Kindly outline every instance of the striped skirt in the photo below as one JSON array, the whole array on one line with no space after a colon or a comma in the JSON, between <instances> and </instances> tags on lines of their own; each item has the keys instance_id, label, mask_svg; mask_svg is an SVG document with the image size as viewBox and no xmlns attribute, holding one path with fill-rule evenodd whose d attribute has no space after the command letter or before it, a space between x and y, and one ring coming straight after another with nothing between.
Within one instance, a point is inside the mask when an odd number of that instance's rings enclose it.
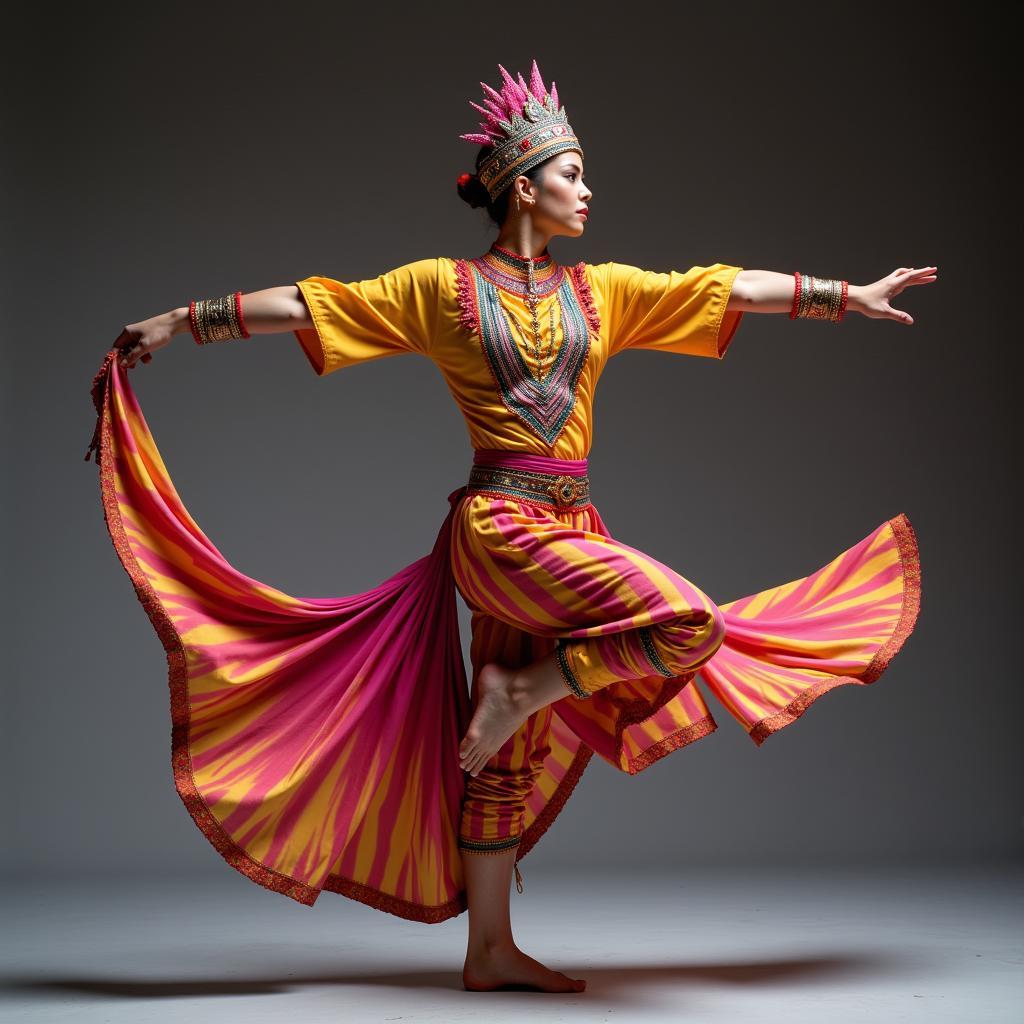
<instances>
[{"instance_id":1,"label":"striped skirt","mask_svg":"<svg viewBox=\"0 0 1024 1024\"><path fill-rule=\"evenodd\" d=\"M719 605L671 568L611 537L585 490L586 462L489 452L476 452L469 483L453 490L432 551L364 593L336 597L298 598L244 574L225 559L181 502L114 349L92 381L98 423L86 459L95 451L104 516L114 548L166 653L170 692L172 773L177 792L198 827L229 864L255 882L308 906L327 890L410 920L436 924L466 910L462 854L514 847L519 861L554 821L594 753L630 775L717 728L698 681L757 743L797 719L818 696L841 684L865 685L877 679L914 627L920 603L920 564L915 534L901 513L809 576ZM459 769L458 746L471 718L471 700L459 633L457 592L472 611L471 661L474 674L489 660L520 666L558 649L567 695L533 715L475 778Z\"/></svg>"}]
</instances>

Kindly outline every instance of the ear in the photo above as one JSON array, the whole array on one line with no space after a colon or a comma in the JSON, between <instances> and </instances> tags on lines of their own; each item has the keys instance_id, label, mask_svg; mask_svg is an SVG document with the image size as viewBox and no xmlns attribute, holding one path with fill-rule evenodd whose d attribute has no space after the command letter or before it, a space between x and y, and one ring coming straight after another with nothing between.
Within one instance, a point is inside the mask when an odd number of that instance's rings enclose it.
<instances>
[{"instance_id":1,"label":"ear","mask_svg":"<svg viewBox=\"0 0 1024 1024\"><path fill-rule=\"evenodd\" d=\"M515 200L515 196L518 195L523 203L536 202L536 196L537 186L526 175L520 175L513 181L513 203Z\"/></svg>"}]
</instances>

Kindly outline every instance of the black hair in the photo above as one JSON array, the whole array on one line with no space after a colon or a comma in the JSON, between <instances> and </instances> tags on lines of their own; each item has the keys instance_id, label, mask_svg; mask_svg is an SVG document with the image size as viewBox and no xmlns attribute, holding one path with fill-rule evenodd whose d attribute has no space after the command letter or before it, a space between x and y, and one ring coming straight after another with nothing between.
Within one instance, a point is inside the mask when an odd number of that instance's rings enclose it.
<instances>
[{"instance_id":1,"label":"black hair","mask_svg":"<svg viewBox=\"0 0 1024 1024\"><path fill-rule=\"evenodd\" d=\"M486 207L489 217L500 228L506 219L512 189L512 183L492 202L488 192L477 174L472 174L466 182L457 184L457 190L460 197L472 207ZM521 173L536 184L542 175L543 169L554 157L554 156ZM475 164L477 172L486 158L494 152L491 146L481 146L476 158Z\"/></svg>"}]
</instances>

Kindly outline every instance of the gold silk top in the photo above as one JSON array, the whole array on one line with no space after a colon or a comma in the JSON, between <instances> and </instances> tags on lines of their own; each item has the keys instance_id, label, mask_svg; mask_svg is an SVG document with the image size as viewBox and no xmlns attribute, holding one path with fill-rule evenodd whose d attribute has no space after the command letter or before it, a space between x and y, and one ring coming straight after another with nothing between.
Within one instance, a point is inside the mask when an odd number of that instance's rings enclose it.
<instances>
[{"instance_id":1,"label":"gold silk top","mask_svg":"<svg viewBox=\"0 0 1024 1024\"><path fill-rule=\"evenodd\" d=\"M347 283L316 275L297 282L315 327L294 332L316 373L322 376L357 363L408 353L424 355L437 365L466 421L472 447L510 450L568 459L588 457L593 435L592 411L596 386L609 357L632 348L722 358L744 314L726 309L736 275L743 268L719 263L679 271L657 272L618 263L560 265L548 254L534 258L540 350L538 361L533 320L525 292L529 260L496 246L477 259L429 258L408 263L369 280Z\"/></svg>"}]
</instances>

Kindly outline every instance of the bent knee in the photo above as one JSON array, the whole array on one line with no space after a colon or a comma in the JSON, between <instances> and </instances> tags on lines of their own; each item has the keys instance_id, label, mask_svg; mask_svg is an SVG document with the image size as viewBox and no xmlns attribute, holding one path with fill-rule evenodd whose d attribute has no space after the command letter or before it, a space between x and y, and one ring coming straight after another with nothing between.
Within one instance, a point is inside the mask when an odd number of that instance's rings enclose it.
<instances>
[{"instance_id":1,"label":"bent knee","mask_svg":"<svg viewBox=\"0 0 1024 1024\"><path fill-rule=\"evenodd\" d=\"M662 655L662 659L674 675L696 669L707 662L720 648L726 637L726 625L723 613L712 603L710 611L704 610L690 612L678 618L651 626Z\"/></svg>"}]
</instances>

